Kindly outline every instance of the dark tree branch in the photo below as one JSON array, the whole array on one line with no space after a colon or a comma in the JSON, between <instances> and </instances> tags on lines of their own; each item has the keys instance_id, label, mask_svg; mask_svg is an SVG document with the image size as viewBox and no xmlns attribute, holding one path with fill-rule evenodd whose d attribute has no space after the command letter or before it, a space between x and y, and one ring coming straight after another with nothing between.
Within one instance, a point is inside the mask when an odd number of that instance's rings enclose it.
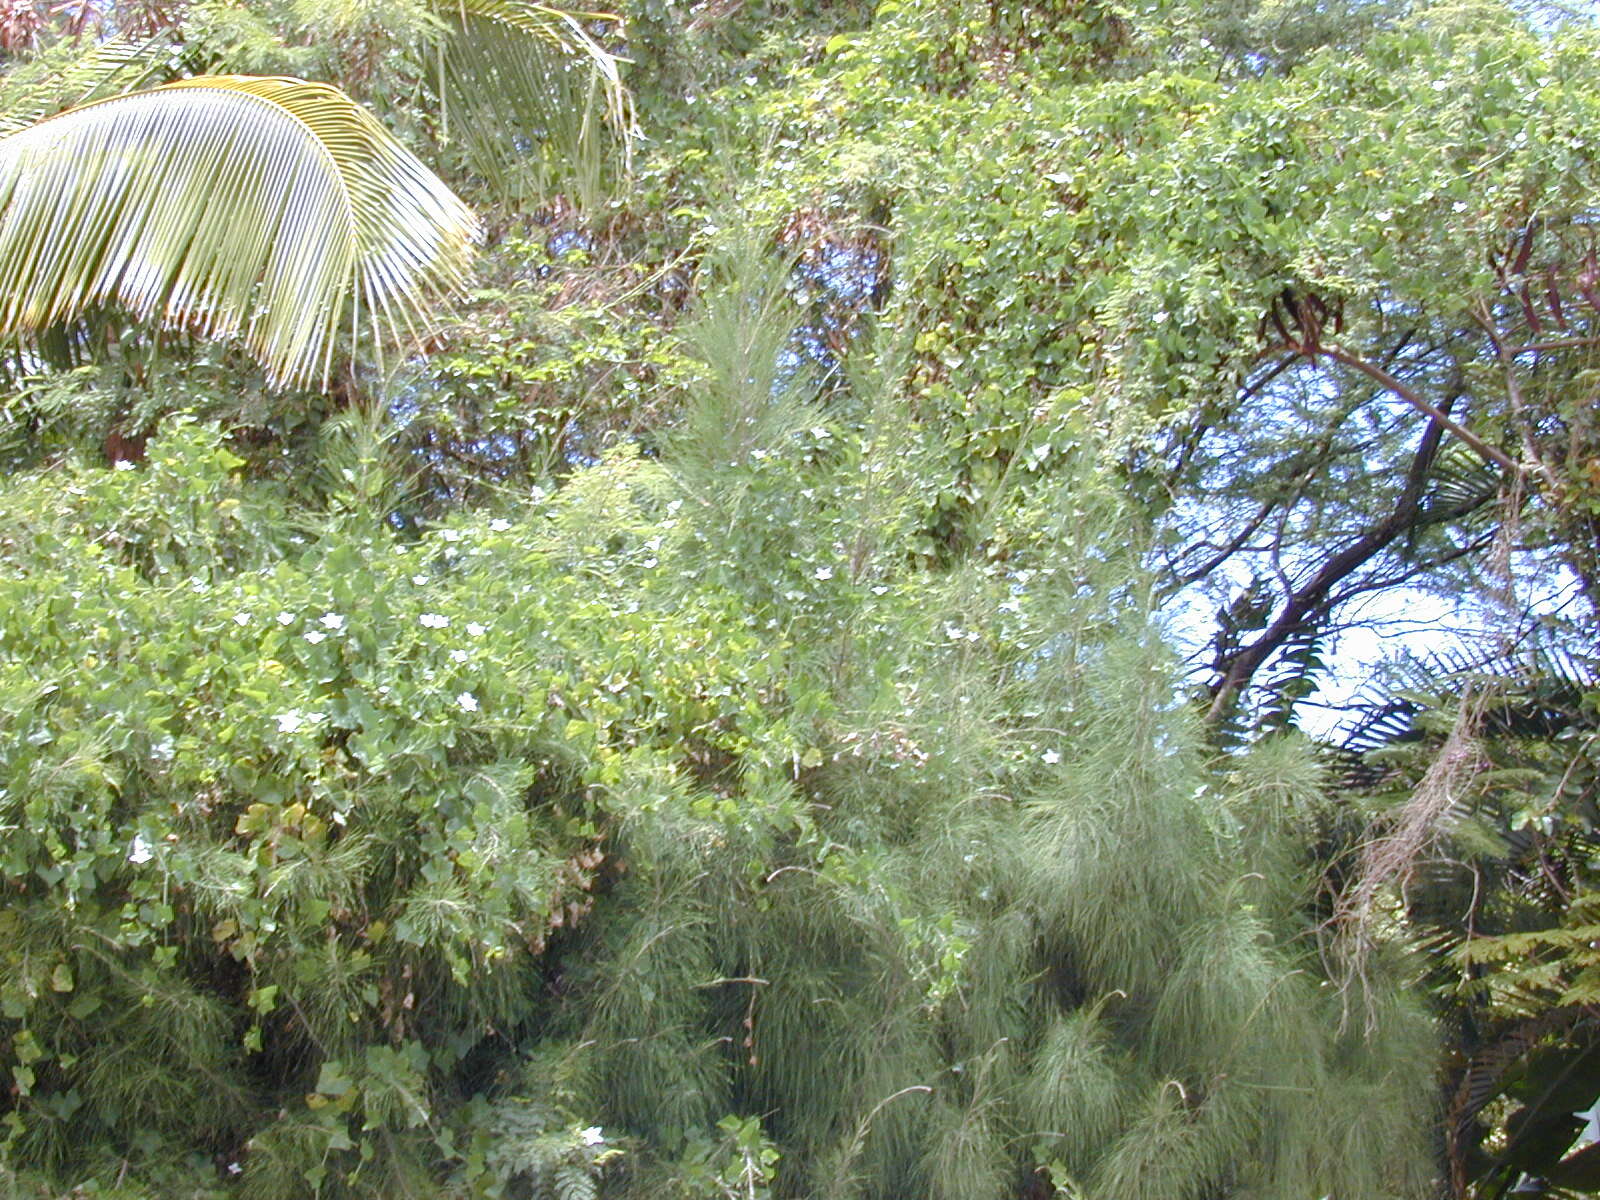
<instances>
[{"instance_id":1,"label":"dark tree branch","mask_svg":"<svg viewBox=\"0 0 1600 1200\"><path fill-rule=\"evenodd\" d=\"M1203 563L1175 577L1170 586L1170 591L1178 591L1204 578L1244 547L1251 537L1261 528L1276 506L1276 501L1270 500L1263 503L1254 517L1250 519L1236 536L1220 546L1214 547L1215 553Z\"/></svg>"},{"instance_id":2,"label":"dark tree branch","mask_svg":"<svg viewBox=\"0 0 1600 1200\"><path fill-rule=\"evenodd\" d=\"M1600 346L1600 337L1575 337L1569 338L1523 344L1505 348L1504 354L1515 356L1527 353L1551 351L1565 349Z\"/></svg>"},{"instance_id":3,"label":"dark tree branch","mask_svg":"<svg viewBox=\"0 0 1600 1200\"><path fill-rule=\"evenodd\" d=\"M1446 412L1430 403L1408 386L1376 365L1330 342L1321 342L1319 350L1335 360L1362 373L1460 439L1486 459L1517 475L1519 468L1515 461L1462 426L1450 419Z\"/></svg>"},{"instance_id":4,"label":"dark tree branch","mask_svg":"<svg viewBox=\"0 0 1600 1200\"><path fill-rule=\"evenodd\" d=\"M1397 573L1352 584L1342 590L1330 593L1326 603L1328 608L1334 608L1359 595L1400 586L1441 567L1484 550L1493 542L1497 532L1492 528L1470 541L1447 552L1418 563ZM1465 502L1452 508L1452 516L1465 516L1493 497L1486 496L1475 499L1470 505Z\"/></svg>"},{"instance_id":5,"label":"dark tree branch","mask_svg":"<svg viewBox=\"0 0 1600 1200\"><path fill-rule=\"evenodd\" d=\"M1418 526L1438 524L1470 511L1482 501L1470 499L1450 508L1424 514L1421 501L1445 431L1459 428L1447 415L1458 396L1451 396L1441 408L1425 406L1431 416L1413 455L1402 490L1391 513L1323 563L1308 581L1290 590L1287 602L1274 620L1255 640L1231 653L1219 668L1219 676L1210 686L1211 703L1207 715L1208 723L1219 724L1258 670L1278 649L1325 613L1330 606L1329 598L1335 587L1390 546L1399 537Z\"/></svg>"}]
</instances>

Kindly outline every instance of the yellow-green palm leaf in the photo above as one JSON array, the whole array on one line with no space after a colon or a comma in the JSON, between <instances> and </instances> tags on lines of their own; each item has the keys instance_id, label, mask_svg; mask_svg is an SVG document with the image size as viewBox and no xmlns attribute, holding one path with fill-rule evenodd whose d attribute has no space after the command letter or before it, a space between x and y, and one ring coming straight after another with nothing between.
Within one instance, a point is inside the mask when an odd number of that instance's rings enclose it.
<instances>
[{"instance_id":1,"label":"yellow-green palm leaf","mask_svg":"<svg viewBox=\"0 0 1600 1200\"><path fill-rule=\"evenodd\" d=\"M82 106L0 139L0 333L32 344L106 307L123 307L139 318L209 336L239 338L278 385L307 385L327 378L336 331L353 302L352 326L368 325L375 337L411 324L461 281L477 235L477 220L452 192L348 97L330 86L291 79L228 76L191 79Z\"/></svg>"},{"instance_id":2,"label":"yellow-green palm leaf","mask_svg":"<svg viewBox=\"0 0 1600 1200\"><path fill-rule=\"evenodd\" d=\"M616 16L551 7L529 0L437 0L452 29L441 56L441 98L449 139L463 147L468 167L508 200L542 200L558 190L587 204L598 199L607 159L626 165L634 124L631 100L620 75L621 60L604 48L590 31L590 26L617 25Z\"/></svg>"}]
</instances>

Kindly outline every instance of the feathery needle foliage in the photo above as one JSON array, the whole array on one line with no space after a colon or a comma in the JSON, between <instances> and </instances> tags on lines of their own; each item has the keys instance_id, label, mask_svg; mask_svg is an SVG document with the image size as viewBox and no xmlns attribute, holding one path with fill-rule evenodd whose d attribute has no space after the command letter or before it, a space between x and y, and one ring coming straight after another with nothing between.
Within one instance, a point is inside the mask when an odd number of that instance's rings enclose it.
<instances>
[{"instance_id":1,"label":"feathery needle foliage","mask_svg":"<svg viewBox=\"0 0 1600 1200\"><path fill-rule=\"evenodd\" d=\"M277 386L303 386L328 377L336 332L354 293L359 326L363 309L374 336L410 325L462 280L478 230L476 218L450 190L344 94L331 86L292 79L227 76L183 80L145 92L87 104L0 140L0 332L27 346L71 351L81 345L89 318L107 305L124 307L140 319L208 336L239 337Z\"/></svg>"}]
</instances>

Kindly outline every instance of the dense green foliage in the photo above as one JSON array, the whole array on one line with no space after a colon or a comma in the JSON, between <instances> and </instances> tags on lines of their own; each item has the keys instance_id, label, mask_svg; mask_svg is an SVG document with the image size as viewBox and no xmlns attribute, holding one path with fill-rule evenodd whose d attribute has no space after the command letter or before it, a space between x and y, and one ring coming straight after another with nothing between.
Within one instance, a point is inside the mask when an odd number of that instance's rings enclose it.
<instances>
[{"instance_id":1,"label":"dense green foliage","mask_svg":"<svg viewBox=\"0 0 1600 1200\"><path fill-rule=\"evenodd\" d=\"M442 1170L470 1191L506 1177L492 1132L509 1104L545 1100L553 1054L573 1097L569 1126L602 1121L649 1137L669 1162L638 1171L638 1195L662 1194L674 1155L731 1111L766 1114L791 1187L874 1194L918 1180L931 1195L1001 1194L1034 1157L1105 1195L1174 1196L1227 1181L1251 1194L1290 1195L1340 1179L1356 1195L1411 1188L1425 1161L1395 1151L1426 1128L1430 1037L1420 1014L1392 1013L1377 1040L1340 1034L1339 999L1310 983L1301 902L1275 862L1316 809L1315 768L1281 748L1209 785L1188 721L1165 700L1170 669L1146 629L1135 558L1094 552L1116 529L1117 507L1088 475L1015 513L1010 563L931 578L905 567L912 482L895 439L820 425L771 451L707 416L696 427L730 432L654 464L621 450L576 477L551 500L398 538L370 515L371 443L347 449L348 509L289 518L274 485L241 485L214 429L181 422L153 440L139 470L61 467L13 484L20 521L5 528L8 810L5 996L17 1086L7 1146L21 1162L70 1165L90 1146L165 1163L176 1146L242 1163L241 1188L268 1197L319 1187L393 1195ZM1339 1106L1343 1142L1297 1138Z\"/></svg>"},{"instance_id":2,"label":"dense green foliage","mask_svg":"<svg viewBox=\"0 0 1600 1200\"><path fill-rule=\"evenodd\" d=\"M1494 4L1102 3L636 4L612 18L513 0L133 4L65 10L0 0L0 131L82 100L203 73L290 72L338 84L479 209L486 235L468 291L392 347L342 340L326 392L271 387L252 345L97 308L65 368L13 354L0 421L0 1196L517 1197L1235 1200L1580 1194L1597 1185L1584 1116L1600 1098L1596 724L1596 195L1600 44L1584 24ZM1307 704L1372 596L1383 618L1432 595L1454 600L1460 645L1390 666L1341 731Z\"/></svg>"}]
</instances>

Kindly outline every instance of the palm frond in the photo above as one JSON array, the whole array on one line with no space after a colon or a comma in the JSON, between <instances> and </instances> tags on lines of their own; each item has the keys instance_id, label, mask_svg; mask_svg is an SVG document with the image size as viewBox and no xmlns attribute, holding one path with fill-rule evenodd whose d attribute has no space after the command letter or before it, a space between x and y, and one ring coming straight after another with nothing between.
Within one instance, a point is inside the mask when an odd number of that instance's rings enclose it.
<instances>
[{"instance_id":1,"label":"palm frond","mask_svg":"<svg viewBox=\"0 0 1600 1200\"><path fill-rule=\"evenodd\" d=\"M0 334L34 347L63 331L81 340L85 320L105 307L123 307L139 319L208 336L240 338L276 385L306 385L328 377L335 333L353 296L376 337L408 326L463 278L479 228L473 215L451 191L344 94L327 85L291 79L223 76L183 80L141 93L92 102L0 139Z\"/></svg>"},{"instance_id":2,"label":"palm frond","mask_svg":"<svg viewBox=\"0 0 1600 1200\"><path fill-rule=\"evenodd\" d=\"M1465 447L1452 445L1436 462L1433 472L1433 487L1425 502L1427 510L1449 512L1474 511L1496 495L1504 485L1503 470L1496 464L1484 461Z\"/></svg>"},{"instance_id":3,"label":"palm frond","mask_svg":"<svg viewBox=\"0 0 1600 1200\"><path fill-rule=\"evenodd\" d=\"M630 96L621 79L620 59L602 46L589 25L618 20L605 14L563 10L526 0L455 0L439 5L453 32L441 51L441 103L445 137L460 143L470 169L501 192L518 199L543 198L560 189L583 204L597 199L604 161L614 152L625 166L634 122Z\"/></svg>"},{"instance_id":4,"label":"palm frond","mask_svg":"<svg viewBox=\"0 0 1600 1200\"><path fill-rule=\"evenodd\" d=\"M58 111L166 81L174 76L179 52L167 37L139 38L119 34L85 52L72 45L54 47L38 60L8 74L0 101L0 136L17 132Z\"/></svg>"}]
</instances>

